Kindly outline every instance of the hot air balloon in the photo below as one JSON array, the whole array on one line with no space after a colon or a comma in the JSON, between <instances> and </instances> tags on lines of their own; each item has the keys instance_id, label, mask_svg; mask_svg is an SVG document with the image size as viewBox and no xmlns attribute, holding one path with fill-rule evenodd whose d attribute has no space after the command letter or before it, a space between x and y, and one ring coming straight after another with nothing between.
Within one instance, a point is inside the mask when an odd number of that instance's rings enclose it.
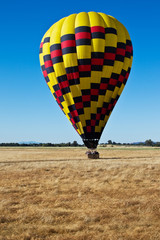
<instances>
[{"instance_id":1,"label":"hot air balloon","mask_svg":"<svg viewBox=\"0 0 160 240\"><path fill-rule=\"evenodd\" d=\"M118 100L124 88L130 72L132 63L133 51L131 40L126 28L117 20L113 17L103 13L91 12L82 12L80 13L71 15L63 18L51 26L42 39L40 46L40 63L43 74L47 84L57 103L82 139L86 147L90 149L96 149L101 135L114 107Z\"/></svg>"}]
</instances>

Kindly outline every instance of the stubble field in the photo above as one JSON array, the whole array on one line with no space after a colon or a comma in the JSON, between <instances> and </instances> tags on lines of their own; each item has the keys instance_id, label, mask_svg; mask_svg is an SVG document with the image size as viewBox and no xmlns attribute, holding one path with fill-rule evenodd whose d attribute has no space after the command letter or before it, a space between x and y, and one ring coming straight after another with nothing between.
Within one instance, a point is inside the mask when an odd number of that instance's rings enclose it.
<instances>
[{"instance_id":1,"label":"stubble field","mask_svg":"<svg viewBox=\"0 0 160 240\"><path fill-rule=\"evenodd\" d=\"M160 149L152 148L103 148L99 149L101 159L89 160L85 155L86 148L6 148L0 148L0 240L98 240L160 240Z\"/></svg>"}]
</instances>

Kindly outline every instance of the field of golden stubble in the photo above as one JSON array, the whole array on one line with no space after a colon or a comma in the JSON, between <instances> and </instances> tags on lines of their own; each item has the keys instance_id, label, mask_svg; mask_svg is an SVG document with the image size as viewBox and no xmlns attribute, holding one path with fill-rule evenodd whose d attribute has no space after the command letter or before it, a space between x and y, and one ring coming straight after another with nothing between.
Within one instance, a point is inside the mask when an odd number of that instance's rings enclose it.
<instances>
[{"instance_id":1,"label":"field of golden stubble","mask_svg":"<svg viewBox=\"0 0 160 240\"><path fill-rule=\"evenodd\" d=\"M103 148L99 149L100 155L100 159L90 160L85 155L86 148L4 148L0 148L0 240L98 240L160 240L160 149L148 148Z\"/></svg>"}]
</instances>

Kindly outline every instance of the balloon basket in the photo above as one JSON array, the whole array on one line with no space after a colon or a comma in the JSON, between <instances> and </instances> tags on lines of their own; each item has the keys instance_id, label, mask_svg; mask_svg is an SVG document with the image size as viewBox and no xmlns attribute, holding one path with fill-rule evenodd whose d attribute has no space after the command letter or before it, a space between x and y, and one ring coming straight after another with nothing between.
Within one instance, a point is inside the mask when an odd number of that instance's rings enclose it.
<instances>
[{"instance_id":1,"label":"balloon basket","mask_svg":"<svg viewBox=\"0 0 160 240\"><path fill-rule=\"evenodd\" d=\"M88 157L88 159L99 159L99 153L96 151L94 151L90 150L86 152L86 154Z\"/></svg>"}]
</instances>

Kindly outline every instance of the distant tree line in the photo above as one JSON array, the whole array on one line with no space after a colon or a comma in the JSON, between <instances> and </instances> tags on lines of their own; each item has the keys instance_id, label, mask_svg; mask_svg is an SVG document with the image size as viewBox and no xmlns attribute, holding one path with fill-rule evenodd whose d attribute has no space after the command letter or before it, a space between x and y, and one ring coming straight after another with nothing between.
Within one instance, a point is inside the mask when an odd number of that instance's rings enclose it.
<instances>
[{"instance_id":1,"label":"distant tree line","mask_svg":"<svg viewBox=\"0 0 160 240\"><path fill-rule=\"evenodd\" d=\"M64 143L0 143L0 146L5 147L38 147L81 147L85 145L83 144L78 144L78 142L76 141ZM113 145L117 145L134 146L147 146L160 147L160 142L155 142L150 139L144 142L128 143L117 143L114 141L110 140L109 139L107 143L103 143L99 144L100 146Z\"/></svg>"},{"instance_id":2,"label":"distant tree line","mask_svg":"<svg viewBox=\"0 0 160 240\"><path fill-rule=\"evenodd\" d=\"M33 147L31 146L36 147L73 147L84 146L82 145L77 143L77 141L73 141L71 144L71 142L65 143L0 143L0 146L4 146L9 147L7 146L20 147L18 146L27 147Z\"/></svg>"},{"instance_id":3,"label":"distant tree line","mask_svg":"<svg viewBox=\"0 0 160 240\"><path fill-rule=\"evenodd\" d=\"M102 143L99 145L121 145L136 146L149 146L160 147L160 142L155 142L150 139L148 140L144 141L146 142L142 142L128 143L117 143L114 141L110 140L109 139L107 143Z\"/></svg>"}]
</instances>

